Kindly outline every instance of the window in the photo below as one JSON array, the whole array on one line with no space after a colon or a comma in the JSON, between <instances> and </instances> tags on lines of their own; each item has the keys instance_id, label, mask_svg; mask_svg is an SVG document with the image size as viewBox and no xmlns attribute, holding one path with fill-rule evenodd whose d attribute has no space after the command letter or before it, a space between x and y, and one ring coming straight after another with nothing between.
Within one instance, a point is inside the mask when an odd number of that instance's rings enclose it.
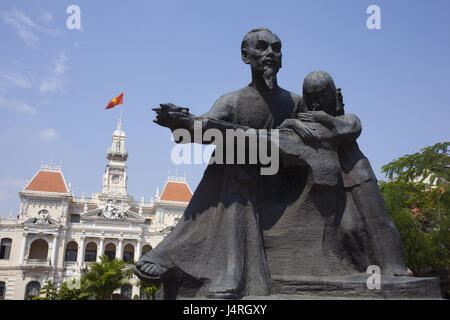
<instances>
[{"instance_id":1,"label":"window","mask_svg":"<svg viewBox=\"0 0 450 320\"><path fill-rule=\"evenodd\" d=\"M7 260L9 259L10 255L12 240L8 238L4 238L1 240L0 255L0 259L4 259Z\"/></svg>"},{"instance_id":2,"label":"window","mask_svg":"<svg viewBox=\"0 0 450 320\"><path fill-rule=\"evenodd\" d=\"M121 295L125 296L131 299L132 297L132 286L128 284L126 284L121 287Z\"/></svg>"},{"instance_id":3,"label":"window","mask_svg":"<svg viewBox=\"0 0 450 320\"><path fill-rule=\"evenodd\" d=\"M96 261L97 251L97 245L93 242L91 242L87 244L85 251L85 257L84 261L87 262L94 262Z\"/></svg>"},{"instance_id":4,"label":"window","mask_svg":"<svg viewBox=\"0 0 450 320\"><path fill-rule=\"evenodd\" d=\"M32 281L27 284L25 294L25 300L31 300L33 297L38 296L39 296L39 292L41 287L40 283L36 281Z\"/></svg>"},{"instance_id":5,"label":"window","mask_svg":"<svg viewBox=\"0 0 450 320\"><path fill-rule=\"evenodd\" d=\"M151 223L151 219L145 219L144 224L146 225L150 225Z\"/></svg>"},{"instance_id":6,"label":"window","mask_svg":"<svg viewBox=\"0 0 450 320\"><path fill-rule=\"evenodd\" d=\"M34 241L33 242L30 247L29 258L30 259L38 259L43 260L47 259L48 255L48 242L42 239L38 239Z\"/></svg>"},{"instance_id":7,"label":"window","mask_svg":"<svg viewBox=\"0 0 450 320\"><path fill-rule=\"evenodd\" d=\"M143 246L142 250L142 254L144 254L150 251L151 249L152 251L152 246L147 244Z\"/></svg>"},{"instance_id":8,"label":"window","mask_svg":"<svg viewBox=\"0 0 450 320\"><path fill-rule=\"evenodd\" d=\"M105 255L107 256L109 260L113 260L115 258L116 250L116 246L112 243L108 243L105 247Z\"/></svg>"},{"instance_id":9,"label":"window","mask_svg":"<svg viewBox=\"0 0 450 320\"><path fill-rule=\"evenodd\" d=\"M73 223L80 223L80 215L78 214L71 214L70 218L70 222Z\"/></svg>"},{"instance_id":10,"label":"window","mask_svg":"<svg viewBox=\"0 0 450 320\"><path fill-rule=\"evenodd\" d=\"M4 300L4 299L6 292L6 286L5 282L1 281L0 282L0 300Z\"/></svg>"},{"instance_id":11,"label":"window","mask_svg":"<svg viewBox=\"0 0 450 320\"><path fill-rule=\"evenodd\" d=\"M133 258L133 252L124 252L123 257L123 261L126 262L131 262L129 261L133 260L134 256Z\"/></svg>"},{"instance_id":12,"label":"window","mask_svg":"<svg viewBox=\"0 0 450 320\"><path fill-rule=\"evenodd\" d=\"M75 241L70 241L67 245L66 249L65 260L67 262L76 262L77 258L78 245L77 244Z\"/></svg>"},{"instance_id":13,"label":"window","mask_svg":"<svg viewBox=\"0 0 450 320\"><path fill-rule=\"evenodd\" d=\"M95 262L96 260L96 255L97 251L95 250L86 250L85 253L85 261L88 262Z\"/></svg>"},{"instance_id":14,"label":"window","mask_svg":"<svg viewBox=\"0 0 450 320\"><path fill-rule=\"evenodd\" d=\"M123 261L125 262L129 262L133 260L134 258L134 249L133 245L129 244L127 244L124 248L123 257Z\"/></svg>"}]
</instances>

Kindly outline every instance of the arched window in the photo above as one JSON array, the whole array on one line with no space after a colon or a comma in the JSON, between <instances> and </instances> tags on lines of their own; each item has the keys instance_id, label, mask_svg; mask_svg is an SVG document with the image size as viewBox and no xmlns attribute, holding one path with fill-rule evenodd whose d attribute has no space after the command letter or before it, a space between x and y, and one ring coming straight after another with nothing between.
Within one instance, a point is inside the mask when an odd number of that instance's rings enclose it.
<instances>
[{"instance_id":1,"label":"arched window","mask_svg":"<svg viewBox=\"0 0 450 320\"><path fill-rule=\"evenodd\" d=\"M151 250L152 250L152 246L148 244L147 244L143 246L142 251L142 255L143 255Z\"/></svg>"},{"instance_id":2,"label":"arched window","mask_svg":"<svg viewBox=\"0 0 450 320\"><path fill-rule=\"evenodd\" d=\"M27 300L31 300L33 297L38 296L39 296L39 292L41 287L40 283L36 281L32 281L27 284L25 292L25 295L24 299Z\"/></svg>"},{"instance_id":3,"label":"arched window","mask_svg":"<svg viewBox=\"0 0 450 320\"><path fill-rule=\"evenodd\" d=\"M5 282L1 281L0 282L0 300L4 300L6 292L6 286Z\"/></svg>"},{"instance_id":4,"label":"arched window","mask_svg":"<svg viewBox=\"0 0 450 320\"><path fill-rule=\"evenodd\" d=\"M43 239L38 239L33 241L30 247L29 258L30 259L40 259L44 260L47 259L48 255L48 242Z\"/></svg>"},{"instance_id":5,"label":"arched window","mask_svg":"<svg viewBox=\"0 0 450 320\"><path fill-rule=\"evenodd\" d=\"M2 240L1 238L0 255L0 259L3 259L8 260L10 256L11 247L12 243L12 239L8 238L3 238Z\"/></svg>"},{"instance_id":6,"label":"arched window","mask_svg":"<svg viewBox=\"0 0 450 320\"><path fill-rule=\"evenodd\" d=\"M66 245L65 260L67 262L76 262L77 260L77 256L78 246L76 242L75 241L71 241Z\"/></svg>"},{"instance_id":7,"label":"arched window","mask_svg":"<svg viewBox=\"0 0 450 320\"><path fill-rule=\"evenodd\" d=\"M134 258L134 249L133 245L129 244L127 244L124 248L123 257L123 261L125 262L129 262L133 260Z\"/></svg>"},{"instance_id":8,"label":"arched window","mask_svg":"<svg viewBox=\"0 0 450 320\"><path fill-rule=\"evenodd\" d=\"M97 247L96 243L92 242L89 242L86 246L85 253L85 257L84 261L87 262L94 262L96 261L97 253Z\"/></svg>"},{"instance_id":9,"label":"arched window","mask_svg":"<svg viewBox=\"0 0 450 320\"><path fill-rule=\"evenodd\" d=\"M108 243L105 247L105 255L110 259L108 260L113 260L115 258L116 252L116 246L112 243Z\"/></svg>"},{"instance_id":10,"label":"arched window","mask_svg":"<svg viewBox=\"0 0 450 320\"><path fill-rule=\"evenodd\" d=\"M126 284L121 286L121 295L125 296L131 299L132 297L132 286L128 284Z\"/></svg>"}]
</instances>

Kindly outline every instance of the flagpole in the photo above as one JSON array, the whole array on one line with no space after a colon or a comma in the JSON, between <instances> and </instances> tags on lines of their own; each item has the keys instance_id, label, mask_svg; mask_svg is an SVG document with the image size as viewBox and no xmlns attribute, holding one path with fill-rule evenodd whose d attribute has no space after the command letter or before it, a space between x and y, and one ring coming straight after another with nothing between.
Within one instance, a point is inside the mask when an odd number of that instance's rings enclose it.
<instances>
[{"instance_id":1,"label":"flagpole","mask_svg":"<svg viewBox=\"0 0 450 320\"><path fill-rule=\"evenodd\" d=\"M121 129L122 131L123 119L123 101L120 107L121 112L120 110L120 117Z\"/></svg>"}]
</instances>

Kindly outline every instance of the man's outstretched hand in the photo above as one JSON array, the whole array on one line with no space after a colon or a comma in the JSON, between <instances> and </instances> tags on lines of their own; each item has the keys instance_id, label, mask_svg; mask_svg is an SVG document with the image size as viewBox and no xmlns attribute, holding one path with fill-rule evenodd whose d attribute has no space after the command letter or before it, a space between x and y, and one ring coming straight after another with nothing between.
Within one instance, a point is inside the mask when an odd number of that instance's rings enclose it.
<instances>
[{"instance_id":1,"label":"man's outstretched hand","mask_svg":"<svg viewBox=\"0 0 450 320\"><path fill-rule=\"evenodd\" d=\"M177 106L171 103L167 103L165 104L160 104L160 108L153 108L151 109L157 113L156 119L152 121L161 126L170 128L172 131L178 128L183 128L186 121L191 119L192 115L189 113L189 109Z\"/></svg>"}]
</instances>

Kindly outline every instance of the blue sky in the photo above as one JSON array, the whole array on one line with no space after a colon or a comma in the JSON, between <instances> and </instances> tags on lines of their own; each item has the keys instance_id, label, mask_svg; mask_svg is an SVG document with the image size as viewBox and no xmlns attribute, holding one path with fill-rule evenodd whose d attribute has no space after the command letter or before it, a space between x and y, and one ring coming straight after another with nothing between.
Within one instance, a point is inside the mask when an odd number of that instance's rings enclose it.
<instances>
[{"instance_id":1,"label":"blue sky","mask_svg":"<svg viewBox=\"0 0 450 320\"><path fill-rule=\"evenodd\" d=\"M173 165L169 156L172 146L169 131L154 124L152 108L163 102L169 102L188 107L197 115L206 112L220 95L247 85L250 80L249 67L240 61L240 43L247 30L262 26L272 29L282 40L283 66L278 77L280 86L300 94L303 79L311 70L326 70L334 77L337 86L342 88L347 113L355 113L362 121L363 131L358 141L361 149L370 160L378 178L382 179L381 166L402 155L415 152L426 146L449 140L450 62L450 1L367 1L361 0L339 1L119 1L24 1L2 0L0 4L0 35L2 46L0 57L0 150L0 216L17 215L19 204L18 193L28 177L32 177L39 168L41 160L57 164L62 160L65 179L70 181L75 194L99 192L106 162L105 155L119 116L120 109L104 110L106 103L120 92L124 92L124 128L127 134L129 191L138 201L142 195L148 201L158 187L162 189L168 172L185 174L193 190L200 180L206 165ZM381 9L381 30L369 30L366 26L366 7L376 3ZM73 3L81 8L81 30L66 29L66 8Z\"/></svg>"}]
</instances>

